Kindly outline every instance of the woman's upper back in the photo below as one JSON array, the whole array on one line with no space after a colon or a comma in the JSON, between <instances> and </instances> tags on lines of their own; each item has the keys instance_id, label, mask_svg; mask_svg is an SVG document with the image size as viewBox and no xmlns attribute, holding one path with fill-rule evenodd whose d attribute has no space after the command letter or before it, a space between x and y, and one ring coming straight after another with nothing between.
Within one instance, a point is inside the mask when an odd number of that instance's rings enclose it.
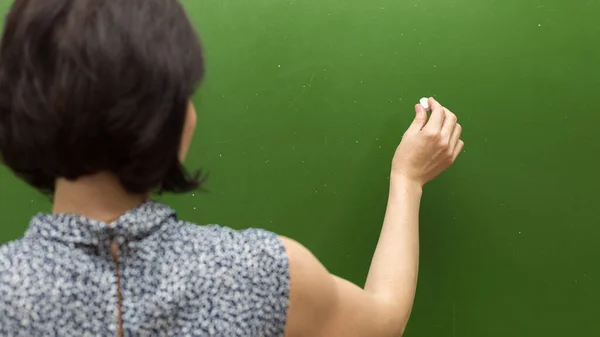
<instances>
[{"instance_id":1,"label":"woman's upper back","mask_svg":"<svg viewBox=\"0 0 600 337\"><path fill-rule=\"evenodd\" d=\"M287 256L281 241L275 234L257 229L237 231L217 226L202 227L177 220L174 210L158 203L147 202L118 219L111 228L105 224L74 215L36 215L23 238L0 248L0 335L15 335L32 336L53 334L62 336L73 335L115 335L118 329L119 303L121 297L124 335L201 335L236 336L283 335L289 298L289 272Z\"/></svg>"}]
</instances>

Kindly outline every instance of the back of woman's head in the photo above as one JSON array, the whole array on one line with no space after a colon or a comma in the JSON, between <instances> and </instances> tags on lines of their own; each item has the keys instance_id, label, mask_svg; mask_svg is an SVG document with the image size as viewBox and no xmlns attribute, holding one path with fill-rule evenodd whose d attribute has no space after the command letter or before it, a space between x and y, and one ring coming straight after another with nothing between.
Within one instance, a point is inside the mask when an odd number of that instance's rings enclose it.
<instances>
[{"instance_id":1,"label":"back of woman's head","mask_svg":"<svg viewBox=\"0 0 600 337\"><path fill-rule=\"evenodd\" d=\"M197 187L198 181L186 173L180 162L178 154L189 101L204 72L199 40L178 0L16 0L7 17L0 48L0 159L19 176L38 189L52 193L57 178L73 179L100 172L111 172L116 175L125 189L132 193L144 193L154 189L176 192L187 191Z\"/></svg>"}]
</instances>

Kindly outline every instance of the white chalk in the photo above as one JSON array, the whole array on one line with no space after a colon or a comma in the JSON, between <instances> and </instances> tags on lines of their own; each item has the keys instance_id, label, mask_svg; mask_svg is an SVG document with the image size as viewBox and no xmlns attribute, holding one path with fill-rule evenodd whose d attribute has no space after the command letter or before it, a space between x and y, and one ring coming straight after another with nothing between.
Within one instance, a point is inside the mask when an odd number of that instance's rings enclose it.
<instances>
[{"instance_id":1,"label":"white chalk","mask_svg":"<svg viewBox=\"0 0 600 337\"><path fill-rule=\"evenodd\" d=\"M420 104L425 110L429 111L430 109L428 102L428 98L427 97L423 97L422 99L421 97L419 104L420 102Z\"/></svg>"}]
</instances>

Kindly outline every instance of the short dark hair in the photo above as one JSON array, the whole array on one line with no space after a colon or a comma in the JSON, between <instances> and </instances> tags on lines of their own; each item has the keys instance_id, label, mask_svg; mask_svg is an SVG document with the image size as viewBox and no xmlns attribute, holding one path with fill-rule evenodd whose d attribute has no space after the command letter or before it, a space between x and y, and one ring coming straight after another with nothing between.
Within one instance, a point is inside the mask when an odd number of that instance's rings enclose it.
<instances>
[{"instance_id":1,"label":"short dark hair","mask_svg":"<svg viewBox=\"0 0 600 337\"><path fill-rule=\"evenodd\" d=\"M178 156L189 101L204 74L204 64L199 40L181 4L175 0L16 0L8 14L0 46L0 159L26 182L45 192L53 192L57 177L73 180L83 176L105 171L114 173L129 193L144 193L154 190L173 192L186 192L199 187L198 174L189 175L180 162Z\"/></svg>"}]
</instances>

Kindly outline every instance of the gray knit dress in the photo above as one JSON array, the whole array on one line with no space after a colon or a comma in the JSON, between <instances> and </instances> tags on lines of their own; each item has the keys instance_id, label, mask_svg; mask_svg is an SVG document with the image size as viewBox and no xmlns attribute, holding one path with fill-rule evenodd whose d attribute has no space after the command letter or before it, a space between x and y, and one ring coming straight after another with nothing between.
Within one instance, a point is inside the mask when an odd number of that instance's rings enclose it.
<instances>
[{"instance_id":1,"label":"gray knit dress","mask_svg":"<svg viewBox=\"0 0 600 337\"><path fill-rule=\"evenodd\" d=\"M0 247L0 336L279 336L283 336L289 300L289 272L287 256L280 240L275 234L259 229L236 231L221 226L199 226L178 220L174 211L167 206L154 202L146 202L122 216L111 226L76 215L64 214L40 214L35 216L23 238Z\"/></svg>"}]
</instances>

